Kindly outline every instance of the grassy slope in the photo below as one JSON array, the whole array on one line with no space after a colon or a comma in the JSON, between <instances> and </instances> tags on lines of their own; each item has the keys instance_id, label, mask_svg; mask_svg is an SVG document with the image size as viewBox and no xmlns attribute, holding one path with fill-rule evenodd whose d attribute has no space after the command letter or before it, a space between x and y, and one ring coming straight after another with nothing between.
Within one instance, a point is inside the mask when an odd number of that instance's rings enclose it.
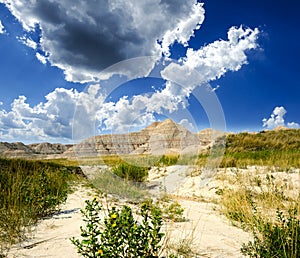
<instances>
[{"instance_id":1,"label":"grassy slope","mask_svg":"<svg viewBox=\"0 0 300 258\"><path fill-rule=\"evenodd\" d=\"M226 149L222 164L223 167L244 167L248 165L260 165L273 166L283 168L300 167L300 129L288 129L287 130L271 131L263 131L256 134L244 133L228 135L226 139Z\"/></svg>"}]
</instances>

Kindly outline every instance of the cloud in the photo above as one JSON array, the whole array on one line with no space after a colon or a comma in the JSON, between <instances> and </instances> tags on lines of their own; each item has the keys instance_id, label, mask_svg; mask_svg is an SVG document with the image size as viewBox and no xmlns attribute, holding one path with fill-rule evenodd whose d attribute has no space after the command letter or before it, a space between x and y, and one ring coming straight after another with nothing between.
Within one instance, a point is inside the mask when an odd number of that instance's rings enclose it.
<instances>
[{"instance_id":1,"label":"cloud","mask_svg":"<svg viewBox=\"0 0 300 258\"><path fill-rule=\"evenodd\" d=\"M189 130L192 131L196 130L195 129L194 125L190 122L189 121L188 119L183 119L181 120L180 120L178 124L182 125L183 126Z\"/></svg>"},{"instance_id":2,"label":"cloud","mask_svg":"<svg viewBox=\"0 0 300 258\"><path fill-rule=\"evenodd\" d=\"M25 45L33 49L36 49L38 45L37 43L30 38L29 38L24 35L20 37L17 37L18 40Z\"/></svg>"},{"instance_id":3,"label":"cloud","mask_svg":"<svg viewBox=\"0 0 300 258\"><path fill-rule=\"evenodd\" d=\"M47 58L39 53L37 51L36 56L36 58L43 64L45 65L47 62Z\"/></svg>"},{"instance_id":4,"label":"cloud","mask_svg":"<svg viewBox=\"0 0 300 258\"><path fill-rule=\"evenodd\" d=\"M41 37L40 44L43 51L48 54L47 59L51 64L64 70L67 81L94 81L100 71L120 61L130 58L152 55L159 59L164 52L168 56L170 46L175 42L185 45L194 34L194 30L199 28L204 19L204 13L203 4L196 1L147 0L141 1L137 0L123 1L114 0L106 1L58 0L49 1L43 0L38 1L16 0L0 0L21 23L24 29L30 32L35 30L37 23L41 30Z\"/></svg>"},{"instance_id":5,"label":"cloud","mask_svg":"<svg viewBox=\"0 0 300 258\"><path fill-rule=\"evenodd\" d=\"M294 129L299 128L300 128L300 125L298 123L294 122L288 122L287 125L287 127L292 128L296 128Z\"/></svg>"},{"instance_id":6,"label":"cloud","mask_svg":"<svg viewBox=\"0 0 300 258\"><path fill-rule=\"evenodd\" d=\"M104 101L105 97L99 84L90 85L86 92L80 92L59 88L50 93L45 97L46 101L33 107L28 104L25 97L21 96L13 102L11 111L0 113L0 125L5 129L1 131L2 137L7 136L12 138L23 137L34 137L38 140L53 139L62 139L66 141L71 139L80 140L99 133L126 132L138 127L144 127L155 120L155 114L169 115L188 107L188 99L193 90L198 86L205 85L209 82L218 78L231 70L236 71L247 63L246 51L256 47L256 36L259 31L232 27L228 33L228 40L219 40L208 45L195 52L196 59L190 54L177 63L166 64L161 76L168 81L158 90L144 94L134 95L130 97L124 96L114 102ZM144 59L137 59L126 68L140 67ZM109 72L113 75L114 70L122 71L124 65L118 66ZM42 63L47 61L38 52L37 57ZM189 126L188 121L183 120L180 121ZM72 118L76 109L76 119ZM78 72L78 79L82 75Z\"/></svg>"},{"instance_id":7,"label":"cloud","mask_svg":"<svg viewBox=\"0 0 300 258\"><path fill-rule=\"evenodd\" d=\"M57 88L45 97L45 102L42 102L32 107L28 104L25 96L20 96L12 102L10 111L0 110L0 131L2 136L0 138L1 141L15 140L30 141L71 141L72 137L72 129L74 113L77 104L79 109L80 108L85 111L82 115L85 119L81 118L80 121L85 121L90 125L94 123L95 114L97 110L88 104L92 102L99 107L99 103L103 102L100 96L96 96L94 91L92 89L98 89L96 85L91 85L89 91L80 93L76 90L72 89ZM80 126L84 129L84 124Z\"/></svg>"},{"instance_id":8,"label":"cloud","mask_svg":"<svg viewBox=\"0 0 300 258\"><path fill-rule=\"evenodd\" d=\"M0 34L4 34L6 32L1 20L0 21Z\"/></svg>"},{"instance_id":9,"label":"cloud","mask_svg":"<svg viewBox=\"0 0 300 258\"><path fill-rule=\"evenodd\" d=\"M228 32L228 40L218 40L201 48L198 50L194 50L190 48L187 49L186 57L183 57L178 64L173 63L166 67L161 73L164 79L176 81L194 88L199 85L218 79L228 71L237 71L241 69L242 65L247 64L247 57L246 52L250 50L258 47L257 40L259 32L257 28L253 29L245 28L241 27L231 27ZM189 81L186 80L187 75L190 77Z\"/></svg>"},{"instance_id":10,"label":"cloud","mask_svg":"<svg viewBox=\"0 0 300 258\"><path fill-rule=\"evenodd\" d=\"M115 102L106 100L100 84L91 84L85 92L69 89L58 88L48 94L43 102L32 107L28 104L25 95L14 100L10 111L1 110L0 115L0 137L12 139L23 138L40 140L55 139L66 141L72 139L81 140L99 133L110 132L127 132L136 127L144 127L155 120L155 115L169 115L188 108L190 95L196 87L206 85L211 81L219 78L229 71L238 71L247 61L247 51L257 48L258 29L232 27L228 31L228 40L217 40L197 50L188 47L188 42L205 19L203 5L197 1L165 0L124 1L112 0L108 1L56 0L48 1L0 0L5 3L12 13L20 21L29 36L39 26L41 33L37 43L28 36L22 36L18 39L36 51L36 57L43 65L48 62L64 71L66 80L75 82L98 81L109 84L109 80L117 73L132 79L145 76L155 67L166 82L159 90L138 95L122 96ZM186 56L179 59L177 63L169 61L170 48L176 42L187 48ZM187 119L183 118L180 123L188 126L192 126ZM119 62L129 58L136 58L131 62ZM161 62L157 62L163 55L167 58ZM104 74L99 72L105 68Z\"/></svg>"},{"instance_id":11,"label":"cloud","mask_svg":"<svg viewBox=\"0 0 300 258\"><path fill-rule=\"evenodd\" d=\"M290 128L298 128L299 126L299 124L294 122L288 122L286 125L284 117L287 112L285 108L282 106L278 106L280 107L275 107L269 119L265 118L262 120L263 124L263 127L266 127L270 129L274 128L278 126L286 126Z\"/></svg>"}]
</instances>

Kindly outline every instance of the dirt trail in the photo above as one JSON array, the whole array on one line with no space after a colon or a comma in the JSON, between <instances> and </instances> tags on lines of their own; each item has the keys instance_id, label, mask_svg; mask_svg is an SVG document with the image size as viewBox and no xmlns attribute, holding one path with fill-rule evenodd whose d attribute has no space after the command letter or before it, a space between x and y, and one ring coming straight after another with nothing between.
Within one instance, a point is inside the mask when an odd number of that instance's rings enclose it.
<instances>
[{"instance_id":1,"label":"dirt trail","mask_svg":"<svg viewBox=\"0 0 300 258\"><path fill-rule=\"evenodd\" d=\"M170 241L176 244L181 240L192 241L192 247L199 254L195 257L212 257L216 258L239 257L243 257L239 252L242 243L249 241L250 235L237 228L232 226L225 217L220 215L214 208L213 204L178 198L178 202L185 208L185 212L186 222L169 224L167 227L170 237ZM34 236L32 239L12 248L8 257L34 257L38 258L42 257L53 258L79 258L80 256L76 253L76 249L71 243L69 239L74 236L76 238L80 236L80 225L83 225L80 209L84 207L86 199L92 199L93 195L92 190L80 186L75 192L69 195L65 205L63 205L60 213L41 221L36 227L34 231ZM167 190L174 190L174 185L180 177L182 181L183 174L177 169L173 168L167 179Z\"/></svg>"}]
</instances>

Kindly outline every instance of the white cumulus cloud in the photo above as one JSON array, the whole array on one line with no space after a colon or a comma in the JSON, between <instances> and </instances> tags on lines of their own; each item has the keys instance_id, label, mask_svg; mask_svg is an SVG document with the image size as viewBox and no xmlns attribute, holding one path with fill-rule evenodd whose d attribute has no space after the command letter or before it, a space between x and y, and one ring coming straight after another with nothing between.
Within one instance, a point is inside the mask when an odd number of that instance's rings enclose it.
<instances>
[{"instance_id":1,"label":"white cumulus cloud","mask_svg":"<svg viewBox=\"0 0 300 258\"><path fill-rule=\"evenodd\" d=\"M228 32L228 40L219 40L205 46L196 51L191 48L187 49L186 57L182 58L181 63L177 64L173 63L165 68L162 72L163 78L178 82L182 82L183 85L192 86L194 87L219 78L224 75L228 71L237 71L245 64L247 64L247 58L246 51L257 48L258 47L257 40L259 32L257 28L253 29L240 27L231 27ZM188 76L191 80L187 81Z\"/></svg>"},{"instance_id":2,"label":"white cumulus cloud","mask_svg":"<svg viewBox=\"0 0 300 258\"><path fill-rule=\"evenodd\" d=\"M24 36L18 37L17 38L18 40L25 45L33 49L36 49L38 44L30 38L27 37L23 35Z\"/></svg>"},{"instance_id":3,"label":"white cumulus cloud","mask_svg":"<svg viewBox=\"0 0 300 258\"><path fill-rule=\"evenodd\" d=\"M162 78L167 81L164 85L150 93L127 96L122 96L114 102L105 100L100 84L90 85L86 92L79 92L73 89L58 88L48 94L42 103L31 107L24 95L14 100L9 111L4 110L0 111L0 139L7 137L11 139L24 138L40 140L59 139L66 141L73 139L80 140L104 131L125 132L135 127L143 127L156 120L154 115L168 115L187 108L190 95L197 88L219 78L229 71L237 71L247 63L247 51L258 47L257 42L259 30L241 27L233 27L229 29L227 39L218 40L196 50L189 47L188 42L203 22L205 12L202 4L195 0L188 1L174 0L131 0L127 1L111 0L97 0L93 1L71 0L34 1L20 0L1 0L21 23L24 29L30 32L40 26L41 32L39 43L26 36L18 38L26 45L36 50L36 57L43 65L48 62L64 71L66 80L76 82L99 81L104 84L116 74L121 74L133 79L147 75L156 64ZM176 42L187 48L186 56L179 59L177 63L168 63L171 47ZM180 123L193 128L188 119L182 118ZM156 62L163 56L167 57L163 65ZM136 58L131 62L119 62L129 58ZM98 73L105 68L105 74ZM145 59L141 56L152 56Z\"/></svg>"},{"instance_id":4,"label":"white cumulus cloud","mask_svg":"<svg viewBox=\"0 0 300 258\"><path fill-rule=\"evenodd\" d=\"M278 126L286 126L290 128L298 128L299 126L299 124L294 122L288 122L286 125L284 117L287 112L285 108L282 106L278 106L280 107L275 107L271 115L268 119L266 118L265 117L262 121L263 123L263 127L269 128L270 129L274 128Z\"/></svg>"},{"instance_id":5,"label":"white cumulus cloud","mask_svg":"<svg viewBox=\"0 0 300 258\"><path fill-rule=\"evenodd\" d=\"M292 128L296 128L294 129L299 128L300 128L300 125L298 123L294 122L288 122L287 125L287 127Z\"/></svg>"},{"instance_id":6,"label":"white cumulus cloud","mask_svg":"<svg viewBox=\"0 0 300 258\"><path fill-rule=\"evenodd\" d=\"M0 131L2 136L0 138L1 141L15 140L30 141L71 141L72 137L72 130L75 108L78 104L78 108L83 110L80 121L84 121L90 126L94 121L97 110L88 104L92 102L98 107L97 103L102 103L101 96L96 96L92 90L86 93L82 92L80 93L76 90L72 89L56 88L54 91L49 93L45 98L46 100L32 107L28 104L25 96L20 96L12 102L10 111L2 110L0 112ZM91 89L95 88L97 86L91 85ZM86 129L82 123L81 127Z\"/></svg>"}]
</instances>

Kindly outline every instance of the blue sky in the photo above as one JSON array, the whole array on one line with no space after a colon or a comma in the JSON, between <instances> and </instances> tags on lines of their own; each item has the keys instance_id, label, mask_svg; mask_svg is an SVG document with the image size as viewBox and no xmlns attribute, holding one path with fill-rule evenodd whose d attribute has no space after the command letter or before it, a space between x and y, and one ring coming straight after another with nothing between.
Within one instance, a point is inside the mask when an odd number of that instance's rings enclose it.
<instances>
[{"instance_id":1,"label":"blue sky","mask_svg":"<svg viewBox=\"0 0 300 258\"><path fill-rule=\"evenodd\" d=\"M118 1L49 1L45 0L30 4L24 0L0 0L0 118L0 141L10 141L37 142L41 141L60 142L72 142L98 133L125 132L140 129L154 121L169 117L195 131L211 126L230 131L257 131L282 125L295 128L299 127L300 93L298 76L300 72L299 28L300 20L298 12L300 5L296 0L288 0L283 2L267 0L241 1L179 1L127 1L122 4Z\"/></svg>"}]
</instances>

